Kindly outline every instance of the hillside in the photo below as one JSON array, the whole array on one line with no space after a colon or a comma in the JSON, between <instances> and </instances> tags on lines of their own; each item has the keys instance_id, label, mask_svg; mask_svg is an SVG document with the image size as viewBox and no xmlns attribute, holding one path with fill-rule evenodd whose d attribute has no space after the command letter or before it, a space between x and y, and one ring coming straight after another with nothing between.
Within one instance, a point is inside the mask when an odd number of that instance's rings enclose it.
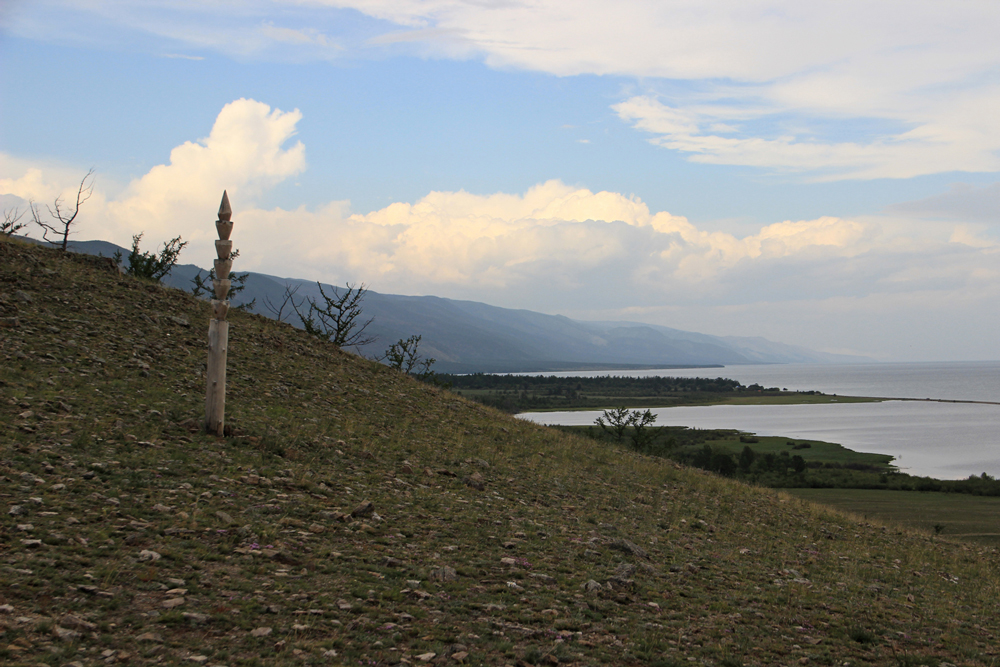
<instances>
[{"instance_id":1,"label":"hillside","mask_svg":"<svg viewBox=\"0 0 1000 667\"><path fill-rule=\"evenodd\" d=\"M311 339L300 331L253 314L231 313L227 415L233 436L221 438L201 434L208 304L177 290L128 279L99 259L0 240L0 491L5 501L0 536L0 661L9 665L186 664L227 665L527 665L768 665L783 664L988 665L997 660L1000 622L996 552L861 521L776 494L522 422Z\"/></svg>"},{"instance_id":2,"label":"hillside","mask_svg":"<svg viewBox=\"0 0 1000 667\"><path fill-rule=\"evenodd\" d=\"M636 367L716 366L726 364L823 363L858 363L872 360L866 358L830 354L758 338L714 336L636 322L587 322L520 309L502 308L481 303L430 296L402 296L369 291L364 303L365 316L375 318L369 330L379 340L365 351L369 357L381 352L392 343L415 334L422 335L421 348L425 355L437 359L436 370L449 373L547 371ZM245 291L233 301L241 304L256 298L258 313L268 314L265 301L280 305L286 286L298 287L297 298L321 299L315 282L250 272ZM208 273L193 264L177 265L164 283L188 291L194 276ZM129 252L105 241L71 242L70 247L76 251L109 257L120 250L126 258ZM333 286L324 286L328 294L333 294ZM290 321L298 325L299 319L292 314Z\"/></svg>"}]
</instances>

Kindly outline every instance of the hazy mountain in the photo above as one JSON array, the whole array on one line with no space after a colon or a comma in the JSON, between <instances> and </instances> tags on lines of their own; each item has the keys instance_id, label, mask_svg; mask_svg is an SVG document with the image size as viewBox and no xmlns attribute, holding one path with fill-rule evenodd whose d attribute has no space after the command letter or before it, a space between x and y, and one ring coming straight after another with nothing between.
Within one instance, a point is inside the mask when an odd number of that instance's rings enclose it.
<instances>
[{"instance_id":1,"label":"hazy mountain","mask_svg":"<svg viewBox=\"0 0 1000 667\"><path fill-rule=\"evenodd\" d=\"M708 366L761 363L843 363L872 361L868 358L829 354L759 338L709 335L635 322L588 322L525 310L501 308L482 303L429 296L404 296L368 292L363 303L365 319L374 318L367 331L379 339L361 351L368 356L379 354L392 343L415 334L421 335L420 350L423 356L436 358L435 371L448 372L552 371L588 368ZM280 306L287 286L298 287L296 299L321 298L315 282L250 273L243 293L234 298L234 306L255 300L254 312L272 316L266 305ZM177 265L164 283L189 291L195 275L207 276L207 272L194 265ZM74 251L111 256L119 249L127 258L127 251L104 241L71 242ZM300 327L299 319L286 307L283 318ZM329 295L336 288L323 285Z\"/></svg>"}]
</instances>

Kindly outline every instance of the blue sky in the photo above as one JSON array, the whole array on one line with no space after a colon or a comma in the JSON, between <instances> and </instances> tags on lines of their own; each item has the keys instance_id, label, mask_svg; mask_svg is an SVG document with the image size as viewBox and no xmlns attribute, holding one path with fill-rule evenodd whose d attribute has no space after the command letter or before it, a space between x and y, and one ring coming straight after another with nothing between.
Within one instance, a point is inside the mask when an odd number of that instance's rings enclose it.
<instances>
[{"instance_id":1,"label":"blue sky","mask_svg":"<svg viewBox=\"0 0 1000 667\"><path fill-rule=\"evenodd\" d=\"M233 198L241 268L334 282L363 281L377 291L465 298L587 319L629 319L724 335L748 335L889 360L1000 359L997 310L1000 113L1000 10L985 1L946 7L938 3L849 2L598 1L324 0L176 1L12 0L0 6L0 200L6 210L72 193L89 167L96 170L96 195L81 212L79 238L102 238L126 245L135 232L153 244L180 234L192 242L181 261L209 265L212 216L224 186Z\"/></svg>"}]
</instances>

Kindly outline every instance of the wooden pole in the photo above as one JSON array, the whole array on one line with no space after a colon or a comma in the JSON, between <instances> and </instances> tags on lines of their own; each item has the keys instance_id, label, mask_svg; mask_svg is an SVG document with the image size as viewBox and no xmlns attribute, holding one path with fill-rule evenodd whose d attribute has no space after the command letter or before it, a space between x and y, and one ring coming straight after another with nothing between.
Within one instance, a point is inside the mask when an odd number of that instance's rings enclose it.
<instances>
[{"instance_id":1,"label":"wooden pole","mask_svg":"<svg viewBox=\"0 0 1000 667\"><path fill-rule=\"evenodd\" d=\"M228 322L226 318L229 307L227 297L232 283L228 278L232 265L232 242L230 238L233 227L231 219L232 211L226 190L224 190L216 224L219 238L215 243L218 259L214 260L215 276L213 283L216 298L212 300L213 316L209 324L205 430L220 436L224 435L227 350L228 344Z\"/></svg>"}]
</instances>

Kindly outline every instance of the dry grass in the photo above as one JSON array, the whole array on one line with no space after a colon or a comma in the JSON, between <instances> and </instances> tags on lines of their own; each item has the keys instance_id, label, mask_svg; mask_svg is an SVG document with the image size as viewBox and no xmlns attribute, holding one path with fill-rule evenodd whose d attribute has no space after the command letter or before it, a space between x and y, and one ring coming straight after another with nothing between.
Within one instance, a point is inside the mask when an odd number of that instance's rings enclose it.
<instances>
[{"instance_id":1,"label":"dry grass","mask_svg":"<svg viewBox=\"0 0 1000 667\"><path fill-rule=\"evenodd\" d=\"M200 434L208 306L180 292L120 277L92 259L0 242L0 317L18 317L18 327L0 329L0 578L0 660L7 664L299 664L350 665L431 664L720 665L828 664L989 665L998 657L997 552L858 521L790 498L522 422L319 343L300 332L256 316L232 314L227 416L236 434L220 439Z\"/></svg>"}]
</instances>

